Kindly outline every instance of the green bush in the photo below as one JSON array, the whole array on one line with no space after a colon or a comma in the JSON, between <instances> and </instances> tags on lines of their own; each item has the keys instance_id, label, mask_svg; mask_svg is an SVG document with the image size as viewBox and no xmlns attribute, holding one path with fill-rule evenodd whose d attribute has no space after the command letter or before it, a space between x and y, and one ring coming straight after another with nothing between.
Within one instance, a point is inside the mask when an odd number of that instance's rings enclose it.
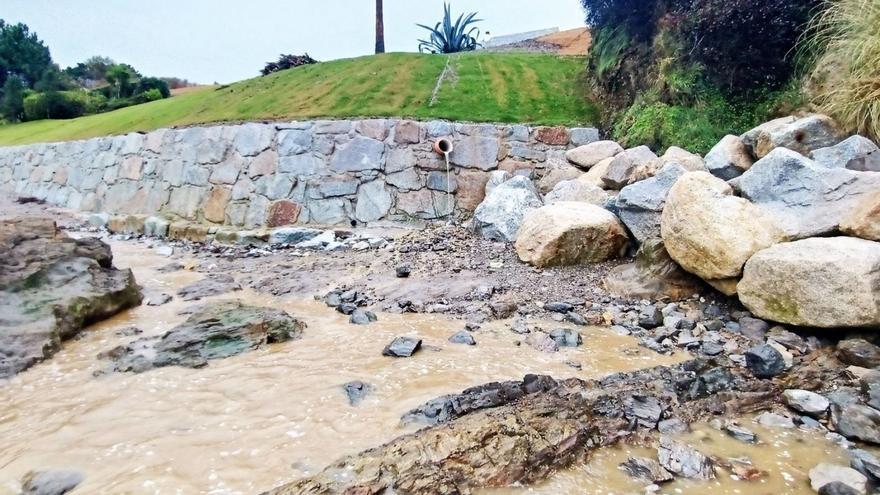
<instances>
[{"instance_id":1,"label":"green bush","mask_svg":"<svg viewBox=\"0 0 880 495\"><path fill-rule=\"evenodd\" d=\"M98 94L74 90L76 91L53 91L42 93L33 93L25 97L23 102L24 110L24 120L57 119L68 119L99 112L104 108L106 101L102 96Z\"/></svg>"}]
</instances>

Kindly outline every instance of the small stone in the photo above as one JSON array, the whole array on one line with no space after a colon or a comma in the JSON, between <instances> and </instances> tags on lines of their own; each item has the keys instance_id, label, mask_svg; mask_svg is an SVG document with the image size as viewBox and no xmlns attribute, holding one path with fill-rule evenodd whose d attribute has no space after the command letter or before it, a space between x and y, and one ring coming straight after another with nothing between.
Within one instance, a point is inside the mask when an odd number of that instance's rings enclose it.
<instances>
[{"instance_id":1,"label":"small stone","mask_svg":"<svg viewBox=\"0 0 880 495\"><path fill-rule=\"evenodd\" d=\"M830 406L830 402L825 397L810 391L795 389L784 390L782 396L783 400L788 406L797 411L811 416L818 417L824 416Z\"/></svg>"},{"instance_id":2,"label":"small stone","mask_svg":"<svg viewBox=\"0 0 880 495\"><path fill-rule=\"evenodd\" d=\"M653 428L657 426L663 411L663 407L657 398L653 396L641 395L634 395L625 402L624 407L624 415L631 421L637 422L639 426L647 428Z\"/></svg>"},{"instance_id":3,"label":"small stone","mask_svg":"<svg viewBox=\"0 0 880 495\"><path fill-rule=\"evenodd\" d=\"M674 480L674 478L672 474L661 466L658 462L650 458L638 457L630 457L618 467L634 478L654 483L662 483Z\"/></svg>"},{"instance_id":4,"label":"small stone","mask_svg":"<svg viewBox=\"0 0 880 495\"><path fill-rule=\"evenodd\" d=\"M575 330L566 328L559 328L551 331L549 335L556 343L560 347L576 347L582 345L582 338L579 332Z\"/></svg>"},{"instance_id":5,"label":"small stone","mask_svg":"<svg viewBox=\"0 0 880 495\"><path fill-rule=\"evenodd\" d=\"M852 487L841 481L832 481L822 486L818 491L818 495L861 495L862 492L860 492Z\"/></svg>"},{"instance_id":6,"label":"small stone","mask_svg":"<svg viewBox=\"0 0 880 495\"><path fill-rule=\"evenodd\" d=\"M145 295L144 300L145 304L149 306L160 306L169 303L173 299L171 295L163 292L145 292L144 295Z\"/></svg>"},{"instance_id":7,"label":"small stone","mask_svg":"<svg viewBox=\"0 0 880 495\"><path fill-rule=\"evenodd\" d=\"M880 461L872 453L859 449L853 449L849 452L852 456L850 466L866 476L875 480L880 480Z\"/></svg>"},{"instance_id":8,"label":"small stone","mask_svg":"<svg viewBox=\"0 0 880 495\"><path fill-rule=\"evenodd\" d=\"M421 348L422 342L423 340L409 337L396 337L391 343L386 346L382 353L384 356L395 357L410 357Z\"/></svg>"},{"instance_id":9,"label":"small stone","mask_svg":"<svg viewBox=\"0 0 880 495\"><path fill-rule=\"evenodd\" d=\"M366 325L371 323L377 321L377 316L371 311L365 311L360 309L356 309L351 313L349 321L351 324L360 325Z\"/></svg>"},{"instance_id":10,"label":"small stone","mask_svg":"<svg viewBox=\"0 0 880 495\"><path fill-rule=\"evenodd\" d=\"M341 313L345 315L351 315L358 310L357 305L349 302L345 302L347 303L342 303L336 306L336 310Z\"/></svg>"},{"instance_id":11,"label":"small stone","mask_svg":"<svg viewBox=\"0 0 880 495\"><path fill-rule=\"evenodd\" d=\"M785 370L785 363L782 354L772 346L766 344L762 344L749 349L745 354L747 366L754 375L759 378L770 378L779 374Z\"/></svg>"},{"instance_id":12,"label":"small stone","mask_svg":"<svg viewBox=\"0 0 880 495\"><path fill-rule=\"evenodd\" d=\"M655 328L663 324L664 318L661 310L655 305L650 305L642 308L639 313L638 322L639 326L650 329Z\"/></svg>"},{"instance_id":13,"label":"small stone","mask_svg":"<svg viewBox=\"0 0 880 495\"><path fill-rule=\"evenodd\" d=\"M587 320L581 315L572 311L565 314L565 320L573 324L580 326L587 326Z\"/></svg>"},{"instance_id":14,"label":"small stone","mask_svg":"<svg viewBox=\"0 0 880 495\"><path fill-rule=\"evenodd\" d=\"M448 340L450 343L461 344L472 346L476 345L476 342L472 335L466 330L463 330L458 332L451 336Z\"/></svg>"},{"instance_id":15,"label":"small stone","mask_svg":"<svg viewBox=\"0 0 880 495\"><path fill-rule=\"evenodd\" d=\"M832 419L837 432L850 440L859 440L880 445L880 412L870 407L857 403L840 407L835 404Z\"/></svg>"},{"instance_id":16,"label":"small stone","mask_svg":"<svg viewBox=\"0 0 880 495\"><path fill-rule=\"evenodd\" d=\"M529 333L525 340L526 343L535 349L542 352L551 353L558 351L558 345L556 341L547 334L542 332L537 332L533 333Z\"/></svg>"},{"instance_id":17,"label":"small stone","mask_svg":"<svg viewBox=\"0 0 880 495\"><path fill-rule=\"evenodd\" d=\"M361 402L372 389L370 385L361 381L352 381L343 385L343 389L346 394L351 406L356 406Z\"/></svg>"},{"instance_id":18,"label":"small stone","mask_svg":"<svg viewBox=\"0 0 880 495\"><path fill-rule=\"evenodd\" d=\"M567 313L573 310L573 305L565 302L550 302L543 305L546 311L562 313Z\"/></svg>"},{"instance_id":19,"label":"small stone","mask_svg":"<svg viewBox=\"0 0 880 495\"><path fill-rule=\"evenodd\" d=\"M837 346L837 356L843 363L868 368L873 368L880 367L880 347L877 346L863 339L858 338L854 339L849 339L841 341Z\"/></svg>"},{"instance_id":20,"label":"small stone","mask_svg":"<svg viewBox=\"0 0 880 495\"><path fill-rule=\"evenodd\" d=\"M743 442L750 443L757 443L757 435L752 431L733 423L727 423L723 429L728 435Z\"/></svg>"},{"instance_id":21,"label":"small stone","mask_svg":"<svg viewBox=\"0 0 880 495\"><path fill-rule=\"evenodd\" d=\"M658 422L657 427L658 431L662 434L673 434L671 435L686 433L689 429L688 424L678 418L672 418L664 420Z\"/></svg>"},{"instance_id":22,"label":"small stone","mask_svg":"<svg viewBox=\"0 0 880 495\"><path fill-rule=\"evenodd\" d=\"M714 464L711 459L694 449L685 444L673 440L665 436L661 436L658 454L660 465L674 474L682 476L686 478L702 480L715 479Z\"/></svg>"},{"instance_id":23,"label":"small stone","mask_svg":"<svg viewBox=\"0 0 880 495\"><path fill-rule=\"evenodd\" d=\"M763 426L773 428L781 428L790 429L795 427L794 423L791 418L776 413L768 412L764 412L756 417L756 421Z\"/></svg>"},{"instance_id":24,"label":"small stone","mask_svg":"<svg viewBox=\"0 0 880 495\"><path fill-rule=\"evenodd\" d=\"M397 267L396 266L395 273L397 278L405 278L409 277L411 273L411 269L409 265L401 265Z\"/></svg>"},{"instance_id":25,"label":"small stone","mask_svg":"<svg viewBox=\"0 0 880 495\"><path fill-rule=\"evenodd\" d=\"M77 486L83 482L84 478L83 474L77 471L63 470L53 470L51 471L44 471L30 472L25 475L22 481L22 490L21 495L63 495L74 490Z\"/></svg>"},{"instance_id":26,"label":"small stone","mask_svg":"<svg viewBox=\"0 0 880 495\"><path fill-rule=\"evenodd\" d=\"M865 494L866 490L867 478L862 474L852 468L828 463L820 463L809 471L809 475L811 487L817 492L828 484L835 482L839 482L847 486L859 494Z\"/></svg>"}]
</instances>

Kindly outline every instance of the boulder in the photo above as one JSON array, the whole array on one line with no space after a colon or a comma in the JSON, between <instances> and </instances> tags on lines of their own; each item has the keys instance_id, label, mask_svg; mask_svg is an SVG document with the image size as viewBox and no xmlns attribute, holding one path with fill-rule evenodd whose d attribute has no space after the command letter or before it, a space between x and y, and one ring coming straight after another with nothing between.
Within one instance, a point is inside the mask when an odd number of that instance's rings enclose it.
<instances>
[{"instance_id":1,"label":"boulder","mask_svg":"<svg viewBox=\"0 0 880 495\"><path fill-rule=\"evenodd\" d=\"M614 157L602 179L606 187L610 189L618 190L628 185L653 175L653 171L660 163L658 157L646 146L641 146L628 149Z\"/></svg>"},{"instance_id":2,"label":"boulder","mask_svg":"<svg viewBox=\"0 0 880 495\"><path fill-rule=\"evenodd\" d=\"M606 159L612 158L625 150L617 143L612 141L597 141L567 151L565 156L568 161L585 170L588 170L598 163Z\"/></svg>"},{"instance_id":3,"label":"boulder","mask_svg":"<svg viewBox=\"0 0 880 495\"><path fill-rule=\"evenodd\" d=\"M543 332L533 332L528 334L525 339L525 343L535 349L542 352L549 353L557 352L559 348L557 342L547 334Z\"/></svg>"},{"instance_id":4,"label":"boulder","mask_svg":"<svg viewBox=\"0 0 880 495\"><path fill-rule=\"evenodd\" d=\"M484 198L490 194L496 187L502 184L512 178L514 176L512 174L506 171L500 170L494 170L496 171L489 172L488 175L487 181L484 187Z\"/></svg>"},{"instance_id":5,"label":"boulder","mask_svg":"<svg viewBox=\"0 0 880 495\"><path fill-rule=\"evenodd\" d=\"M224 294L242 289L232 276L225 273L208 273L204 278L200 280L180 288L177 293L184 301L192 301L204 298Z\"/></svg>"},{"instance_id":6,"label":"boulder","mask_svg":"<svg viewBox=\"0 0 880 495\"><path fill-rule=\"evenodd\" d=\"M0 261L0 379L6 379L55 354L61 348L62 342L74 337L88 324L108 318L123 310L140 304L142 296L131 271L114 269L110 247L96 238L71 239L56 229L55 223L47 219L24 219L20 220L0 220L0 252L4 253Z\"/></svg>"},{"instance_id":7,"label":"boulder","mask_svg":"<svg viewBox=\"0 0 880 495\"><path fill-rule=\"evenodd\" d=\"M531 211L525 217L519 230L515 247L520 260L539 267L566 265L597 262L621 256L626 249L628 238L619 220L611 213L598 206L576 202L560 202Z\"/></svg>"},{"instance_id":8,"label":"boulder","mask_svg":"<svg viewBox=\"0 0 880 495\"><path fill-rule=\"evenodd\" d=\"M837 230L841 222L852 214L864 198L880 196L880 174L872 172L858 172L840 168L827 168L791 150L779 147L757 162L745 173L734 182L743 197L748 199L772 216L790 239L798 239L831 233Z\"/></svg>"},{"instance_id":9,"label":"boulder","mask_svg":"<svg viewBox=\"0 0 880 495\"><path fill-rule=\"evenodd\" d=\"M841 483L846 485L857 493L864 495L867 491L867 478L857 471L849 467L827 463L821 463L809 470L810 482L812 489L818 492L826 485L833 483Z\"/></svg>"},{"instance_id":10,"label":"boulder","mask_svg":"<svg viewBox=\"0 0 880 495\"><path fill-rule=\"evenodd\" d=\"M617 214L639 244L651 239L659 239L661 235L660 228L661 216L665 203L667 194L677 180L688 171L679 163L669 162L655 176L625 187L620 192L616 201Z\"/></svg>"},{"instance_id":11,"label":"boulder","mask_svg":"<svg viewBox=\"0 0 880 495\"><path fill-rule=\"evenodd\" d=\"M582 175L582 171L575 167L565 164L548 169L550 170L537 182L538 189L542 194L546 194L553 190L560 182L577 179Z\"/></svg>"},{"instance_id":12,"label":"boulder","mask_svg":"<svg viewBox=\"0 0 880 495\"><path fill-rule=\"evenodd\" d=\"M671 163L676 163L688 171L706 171L707 169L703 158L695 154L676 146L670 146L660 158L660 162L661 166Z\"/></svg>"},{"instance_id":13,"label":"boulder","mask_svg":"<svg viewBox=\"0 0 880 495\"><path fill-rule=\"evenodd\" d=\"M848 237L814 238L776 245L758 252L746 263L742 280L738 285L740 300L751 312L759 317L787 324L825 328L846 327L870 327L880 325L880 243Z\"/></svg>"},{"instance_id":14,"label":"boulder","mask_svg":"<svg viewBox=\"0 0 880 495\"><path fill-rule=\"evenodd\" d=\"M842 134L835 122L829 117L822 115L812 115L802 118L786 117L767 122L747 132L741 136L742 142L748 147L755 158L762 158L778 147L783 147L795 151L803 155L809 155L812 151L822 148L836 145L842 140Z\"/></svg>"},{"instance_id":15,"label":"boulder","mask_svg":"<svg viewBox=\"0 0 880 495\"><path fill-rule=\"evenodd\" d=\"M582 338L580 333L576 330L565 328L559 328L551 331L549 335L556 343L558 347L579 347L582 343Z\"/></svg>"},{"instance_id":16,"label":"boulder","mask_svg":"<svg viewBox=\"0 0 880 495\"><path fill-rule=\"evenodd\" d=\"M873 141L858 135L854 135L833 146L815 150L810 154L811 158L821 165L830 168L844 168L857 171L869 171L880 172L880 149Z\"/></svg>"},{"instance_id":17,"label":"boulder","mask_svg":"<svg viewBox=\"0 0 880 495\"><path fill-rule=\"evenodd\" d=\"M705 158L705 164L709 172L718 177L724 180L729 180L741 175L753 165L754 161L747 147L739 136L727 135L709 151Z\"/></svg>"},{"instance_id":18,"label":"boulder","mask_svg":"<svg viewBox=\"0 0 880 495\"><path fill-rule=\"evenodd\" d=\"M527 177L514 177L493 189L475 211L470 227L477 233L488 239L499 241L510 242L515 240L523 220L527 213L542 206L542 202L538 193L531 181Z\"/></svg>"},{"instance_id":19,"label":"boulder","mask_svg":"<svg viewBox=\"0 0 880 495\"><path fill-rule=\"evenodd\" d=\"M599 141L599 130L595 128L572 128L570 131L570 140L571 144L577 147Z\"/></svg>"},{"instance_id":20,"label":"boulder","mask_svg":"<svg viewBox=\"0 0 880 495\"><path fill-rule=\"evenodd\" d=\"M669 255L660 239L649 239L640 245L633 263L621 265L611 270L603 281L605 288L614 295L631 299L641 299L654 300L665 298L676 300L685 299L701 291L702 285L698 278L682 269Z\"/></svg>"},{"instance_id":21,"label":"boulder","mask_svg":"<svg viewBox=\"0 0 880 495\"><path fill-rule=\"evenodd\" d=\"M672 258L688 271L706 280L725 279L740 276L744 264L754 253L783 240L783 235L770 218L749 201L732 195L732 190L728 184L706 172L689 172L679 178L669 191L661 217L661 235L667 250Z\"/></svg>"},{"instance_id":22,"label":"boulder","mask_svg":"<svg viewBox=\"0 0 880 495\"><path fill-rule=\"evenodd\" d=\"M565 180L556 184L551 192L547 193L544 199L544 204L550 204L563 201L583 202L599 206L603 206L608 199L608 194L603 190L597 186L589 183L575 180Z\"/></svg>"},{"instance_id":23,"label":"boulder","mask_svg":"<svg viewBox=\"0 0 880 495\"><path fill-rule=\"evenodd\" d=\"M842 233L868 240L880 241L880 194L873 194L865 197L857 203L849 215L845 216L840 223L840 229Z\"/></svg>"},{"instance_id":24,"label":"boulder","mask_svg":"<svg viewBox=\"0 0 880 495\"><path fill-rule=\"evenodd\" d=\"M593 166L588 172L581 175L576 179L580 182L585 182L604 189L605 185L602 178L605 174L614 158L612 157L600 162Z\"/></svg>"},{"instance_id":25,"label":"boulder","mask_svg":"<svg viewBox=\"0 0 880 495\"><path fill-rule=\"evenodd\" d=\"M281 310L246 305L238 301L226 301L207 304L196 309L185 322L159 336L141 338L102 354L112 361L112 371L140 373L155 368L167 366L180 366L194 368L206 366L210 360L225 358L260 348L268 344L278 343L301 338L305 324Z\"/></svg>"}]
</instances>

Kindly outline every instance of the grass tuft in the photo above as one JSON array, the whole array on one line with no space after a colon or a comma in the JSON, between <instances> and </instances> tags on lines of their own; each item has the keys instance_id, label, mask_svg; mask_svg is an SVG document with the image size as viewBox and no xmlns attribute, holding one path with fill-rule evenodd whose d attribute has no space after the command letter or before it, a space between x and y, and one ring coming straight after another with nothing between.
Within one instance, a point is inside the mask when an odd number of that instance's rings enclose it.
<instances>
[{"instance_id":1,"label":"grass tuft","mask_svg":"<svg viewBox=\"0 0 880 495\"><path fill-rule=\"evenodd\" d=\"M799 46L800 54L815 58L816 62L812 77L816 83L814 102L819 110L833 117L850 132L856 132L880 141L880 0L827 0L824 9L815 16Z\"/></svg>"}]
</instances>

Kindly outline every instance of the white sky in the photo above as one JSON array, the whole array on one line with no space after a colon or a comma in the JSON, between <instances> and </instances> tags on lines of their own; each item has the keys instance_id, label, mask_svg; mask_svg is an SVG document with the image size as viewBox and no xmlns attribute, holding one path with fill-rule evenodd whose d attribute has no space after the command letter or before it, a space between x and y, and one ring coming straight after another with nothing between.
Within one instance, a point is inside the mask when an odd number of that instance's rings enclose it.
<instances>
[{"instance_id":1,"label":"white sky","mask_svg":"<svg viewBox=\"0 0 880 495\"><path fill-rule=\"evenodd\" d=\"M2 0L1 18L9 22L24 22L47 43L56 62L64 68L94 55L108 56L119 62L129 63L145 75L182 77L201 83L225 83L256 76L265 62L276 59L280 53L308 53L319 61L370 54L374 48L374 0ZM481 30L497 35L554 27L564 29L584 26L584 15L579 0L452 0L453 13L479 11ZM425 32L414 23L433 25L442 15L443 0L384 0L386 51L416 51L418 38Z\"/></svg>"}]
</instances>

